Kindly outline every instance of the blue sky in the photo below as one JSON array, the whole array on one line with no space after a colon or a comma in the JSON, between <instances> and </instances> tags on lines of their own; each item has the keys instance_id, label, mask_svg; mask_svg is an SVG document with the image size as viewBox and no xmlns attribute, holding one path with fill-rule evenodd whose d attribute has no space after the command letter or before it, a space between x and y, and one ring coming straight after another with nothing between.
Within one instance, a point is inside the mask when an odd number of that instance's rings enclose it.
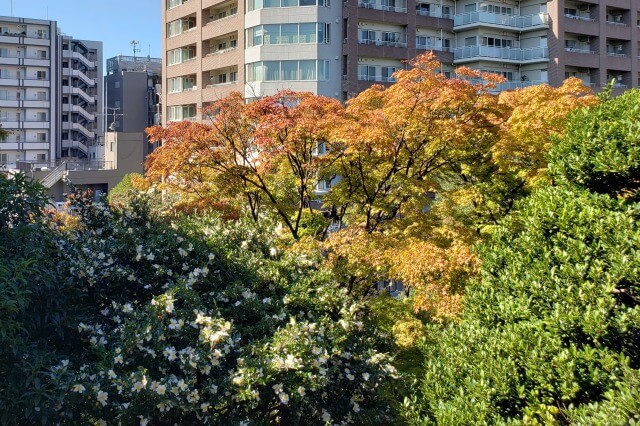
<instances>
[{"instance_id":1,"label":"blue sky","mask_svg":"<svg viewBox=\"0 0 640 426\"><path fill-rule=\"evenodd\" d=\"M121 54L126 55L132 55L132 49L129 43L135 39L141 43L137 46L141 51L136 55L145 56L150 52L152 57L161 57L161 5L159 0L13 0L13 16L18 17L56 20L63 33L79 39L103 41L105 59ZM0 15L9 17L11 9L11 0L0 0Z\"/></svg>"}]
</instances>

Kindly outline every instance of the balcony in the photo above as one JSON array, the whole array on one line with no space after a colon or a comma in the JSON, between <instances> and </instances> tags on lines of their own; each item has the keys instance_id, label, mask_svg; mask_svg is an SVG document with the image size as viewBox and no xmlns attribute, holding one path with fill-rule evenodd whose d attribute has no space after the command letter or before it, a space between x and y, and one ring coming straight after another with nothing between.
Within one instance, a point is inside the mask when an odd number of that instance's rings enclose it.
<instances>
[{"instance_id":1,"label":"balcony","mask_svg":"<svg viewBox=\"0 0 640 426\"><path fill-rule=\"evenodd\" d=\"M454 28L458 29L476 26L480 24L487 26L491 26L508 29L527 30L533 30L541 28L547 28L549 24L549 15L545 13L524 16L492 13L492 12L477 11L454 15Z\"/></svg>"},{"instance_id":2,"label":"balcony","mask_svg":"<svg viewBox=\"0 0 640 426\"><path fill-rule=\"evenodd\" d=\"M358 42L360 44L372 45L381 46L395 47L406 48L408 43L404 42L390 41L385 41L366 39L359 39Z\"/></svg>"},{"instance_id":3,"label":"balcony","mask_svg":"<svg viewBox=\"0 0 640 426\"><path fill-rule=\"evenodd\" d=\"M408 9L405 7L400 7L388 5L384 5L366 1L360 1L358 4L359 7L391 12L406 13Z\"/></svg>"},{"instance_id":4,"label":"balcony","mask_svg":"<svg viewBox=\"0 0 640 426\"><path fill-rule=\"evenodd\" d=\"M451 19L452 19L452 15L450 14L446 14L439 12L433 11L426 9L421 8L417 8L416 10L416 14L423 16L436 18Z\"/></svg>"},{"instance_id":5,"label":"balcony","mask_svg":"<svg viewBox=\"0 0 640 426\"><path fill-rule=\"evenodd\" d=\"M396 78L392 77L387 77L375 75L376 76L368 75L358 75L358 80L361 81L369 81L380 82L393 83L397 81Z\"/></svg>"},{"instance_id":6,"label":"balcony","mask_svg":"<svg viewBox=\"0 0 640 426\"><path fill-rule=\"evenodd\" d=\"M537 62L546 62L549 57L548 48L536 47L538 48L526 48L524 49L518 48L498 47L479 45L469 46L454 49L454 59L455 63L470 62L477 60L492 60L516 62L526 62L530 63Z\"/></svg>"},{"instance_id":7,"label":"balcony","mask_svg":"<svg viewBox=\"0 0 640 426\"><path fill-rule=\"evenodd\" d=\"M574 53L587 54L597 54L597 52L592 50L589 46L584 46L586 47L565 47L565 51Z\"/></svg>"},{"instance_id":8,"label":"balcony","mask_svg":"<svg viewBox=\"0 0 640 426\"><path fill-rule=\"evenodd\" d=\"M565 18L583 21L591 22L595 22L596 20L597 19L591 18L590 14L586 13L587 14L572 14L566 13L564 14Z\"/></svg>"},{"instance_id":9,"label":"balcony","mask_svg":"<svg viewBox=\"0 0 640 426\"><path fill-rule=\"evenodd\" d=\"M417 43L416 45L416 49L422 50L435 51L439 51L450 52L453 50L449 47L441 46L436 46L424 44Z\"/></svg>"}]
</instances>

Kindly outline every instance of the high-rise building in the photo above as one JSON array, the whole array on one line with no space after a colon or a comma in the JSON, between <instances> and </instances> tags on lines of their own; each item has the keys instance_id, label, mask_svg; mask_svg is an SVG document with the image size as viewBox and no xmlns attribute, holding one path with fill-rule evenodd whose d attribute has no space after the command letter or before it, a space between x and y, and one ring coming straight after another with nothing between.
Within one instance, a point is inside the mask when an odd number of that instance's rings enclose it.
<instances>
[{"instance_id":1,"label":"high-rise building","mask_svg":"<svg viewBox=\"0 0 640 426\"><path fill-rule=\"evenodd\" d=\"M312 92L344 100L375 83L393 83L393 72L405 66L405 61L427 51L433 51L442 63L442 72L448 74L459 66L500 74L508 80L497 89L504 90L540 83L559 85L566 78L573 76L582 79L586 84L598 89L613 79L618 89L637 87L640 77L640 0L502 0L498 1L452 0L249 0L245 3L237 0L163 0L163 92L165 121L196 119L201 108L233 91L243 92L247 98L270 95L284 88Z\"/></svg>"},{"instance_id":2,"label":"high-rise building","mask_svg":"<svg viewBox=\"0 0 640 426\"><path fill-rule=\"evenodd\" d=\"M58 156L62 157L85 158L89 156L89 149L98 142L98 137L104 133L102 117L103 69L102 42L78 40L62 35L62 124L61 147Z\"/></svg>"},{"instance_id":3,"label":"high-rise building","mask_svg":"<svg viewBox=\"0 0 640 426\"><path fill-rule=\"evenodd\" d=\"M126 56L122 55L107 59L107 74L105 78L105 100L106 104L105 119L105 124L107 128L111 127L113 131L128 133L143 133L145 156L149 153L152 147L147 141L145 129L159 123L160 113L159 97L162 93L156 93L161 82L162 59L158 58Z\"/></svg>"},{"instance_id":4,"label":"high-rise building","mask_svg":"<svg viewBox=\"0 0 640 426\"><path fill-rule=\"evenodd\" d=\"M95 143L102 130L99 117L102 106L101 96L102 54L102 43L77 40L61 35L55 21L9 17L0 17L0 125L10 133L5 140L0 142L0 167L4 169L15 168L18 161L26 161L46 163L62 157L86 158L91 144Z\"/></svg>"}]
</instances>

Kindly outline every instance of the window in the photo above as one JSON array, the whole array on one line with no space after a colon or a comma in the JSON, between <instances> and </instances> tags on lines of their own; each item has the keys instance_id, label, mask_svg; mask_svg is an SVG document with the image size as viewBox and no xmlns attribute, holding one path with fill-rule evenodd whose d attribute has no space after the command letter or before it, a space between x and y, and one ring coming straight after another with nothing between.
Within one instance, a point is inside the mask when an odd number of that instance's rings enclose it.
<instances>
[{"instance_id":1,"label":"window","mask_svg":"<svg viewBox=\"0 0 640 426\"><path fill-rule=\"evenodd\" d=\"M0 153L0 163L7 163L9 161L8 154L6 153Z\"/></svg>"},{"instance_id":2,"label":"window","mask_svg":"<svg viewBox=\"0 0 640 426\"><path fill-rule=\"evenodd\" d=\"M269 61L253 63L247 65L247 81L325 81L329 79L329 61L303 60L298 61Z\"/></svg>"},{"instance_id":3,"label":"window","mask_svg":"<svg viewBox=\"0 0 640 426\"><path fill-rule=\"evenodd\" d=\"M238 73L237 71L233 71L229 73L229 81L232 82L237 82Z\"/></svg>"},{"instance_id":4,"label":"window","mask_svg":"<svg viewBox=\"0 0 640 426\"><path fill-rule=\"evenodd\" d=\"M42 101L46 101L47 99L47 92L42 91L38 91L40 92L37 92L37 100Z\"/></svg>"},{"instance_id":5,"label":"window","mask_svg":"<svg viewBox=\"0 0 640 426\"><path fill-rule=\"evenodd\" d=\"M38 162L45 162L47 160L46 155L47 154L37 154L37 156L36 157Z\"/></svg>"},{"instance_id":6,"label":"window","mask_svg":"<svg viewBox=\"0 0 640 426\"><path fill-rule=\"evenodd\" d=\"M375 42L376 36L375 31L371 30L360 30L360 35L361 41L365 42L366 43Z\"/></svg>"},{"instance_id":7,"label":"window","mask_svg":"<svg viewBox=\"0 0 640 426\"><path fill-rule=\"evenodd\" d=\"M513 41L508 39L504 39L491 37L482 37L481 40L481 45L486 46L494 47L511 48L513 43Z\"/></svg>"},{"instance_id":8,"label":"window","mask_svg":"<svg viewBox=\"0 0 640 426\"><path fill-rule=\"evenodd\" d=\"M37 121L47 121L47 116L46 112L38 112L37 115Z\"/></svg>"},{"instance_id":9,"label":"window","mask_svg":"<svg viewBox=\"0 0 640 426\"><path fill-rule=\"evenodd\" d=\"M8 100L9 98L9 94L7 90L0 90L0 100Z\"/></svg>"},{"instance_id":10,"label":"window","mask_svg":"<svg viewBox=\"0 0 640 426\"><path fill-rule=\"evenodd\" d=\"M257 26L247 30L247 47L272 44L293 44L316 43L329 43L329 24L321 23L297 23L295 24L276 24Z\"/></svg>"},{"instance_id":11,"label":"window","mask_svg":"<svg viewBox=\"0 0 640 426\"><path fill-rule=\"evenodd\" d=\"M477 42L477 38L474 36L472 37L466 37L465 40L465 46L475 46Z\"/></svg>"},{"instance_id":12,"label":"window","mask_svg":"<svg viewBox=\"0 0 640 426\"><path fill-rule=\"evenodd\" d=\"M513 14L513 10L512 7L508 7L497 5L493 5L490 4L486 5L481 5L480 11L498 14Z\"/></svg>"},{"instance_id":13,"label":"window","mask_svg":"<svg viewBox=\"0 0 640 426\"><path fill-rule=\"evenodd\" d=\"M316 6L330 7L330 0L249 0L247 5L248 11L251 11L263 8L292 7L303 6Z\"/></svg>"},{"instance_id":14,"label":"window","mask_svg":"<svg viewBox=\"0 0 640 426\"><path fill-rule=\"evenodd\" d=\"M40 142L45 142L46 140L46 133L37 133L37 141Z\"/></svg>"},{"instance_id":15,"label":"window","mask_svg":"<svg viewBox=\"0 0 640 426\"><path fill-rule=\"evenodd\" d=\"M170 8L176 7L183 4L187 3L188 0L167 0L167 9L172 9Z\"/></svg>"},{"instance_id":16,"label":"window","mask_svg":"<svg viewBox=\"0 0 640 426\"><path fill-rule=\"evenodd\" d=\"M422 36L416 36L416 46L419 48L423 48L430 49L431 47L432 41L432 37Z\"/></svg>"},{"instance_id":17,"label":"window","mask_svg":"<svg viewBox=\"0 0 640 426\"><path fill-rule=\"evenodd\" d=\"M392 77L393 73L399 68L393 67L381 67L382 81L395 81L395 78Z\"/></svg>"},{"instance_id":18,"label":"window","mask_svg":"<svg viewBox=\"0 0 640 426\"><path fill-rule=\"evenodd\" d=\"M37 79L40 80L46 80L47 78L46 71L37 71Z\"/></svg>"},{"instance_id":19,"label":"window","mask_svg":"<svg viewBox=\"0 0 640 426\"><path fill-rule=\"evenodd\" d=\"M116 108L120 108L121 104L122 103L118 100L117 99L114 103L114 107Z\"/></svg>"},{"instance_id":20,"label":"window","mask_svg":"<svg viewBox=\"0 0 640 426\"><path fill-rule=\"evenodd\" d=\"M168 65L173 65L188 61L196 57L196 50L195 46L190 46L182 48L174 49L167 52L168 58Z\"/></svg>"},{"instance_id":21,"label":"window","mask_svg":"<svg viewBox=\"0 0 640 426\"><path fill-rule=\"evenodd\" d=\"M3 48L5 47L1 48L0 49L0 57L8 57L8 48Z\"/></svg>"},{"instance_id":22,"label":"window","mask_svg":"<svg viewBox=\"0 0 640 426\"><path fill-rule=\"evenodd\" d=\"M219 74L218 77L217 82L218 84L222 84L227 83L227 74L223 73L224 74Z\"/></svg>"},{"instance_id":23,"label":"window","mask_svg":"<svg viewBox=\"0 0 640 426\"><path fill-rule=\"evenodd\" d=\"M40 59L47 59L47 51L43 50L38 50L37 53L37 57Z\"/></svg>"}]
</instances>

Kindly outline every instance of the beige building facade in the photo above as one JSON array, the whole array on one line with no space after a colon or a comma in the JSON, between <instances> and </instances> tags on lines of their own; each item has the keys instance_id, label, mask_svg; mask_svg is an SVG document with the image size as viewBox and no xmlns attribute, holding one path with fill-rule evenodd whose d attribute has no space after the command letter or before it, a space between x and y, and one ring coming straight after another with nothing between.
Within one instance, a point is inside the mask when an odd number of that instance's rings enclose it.
<instances>
[{"instance_id":1,"label":"beige building facade","mask_svg":"<svg viewBox=\"0 0 640 426\"><path fill-rule=\"evenodd\" d=\"M282 89L306 91L345 100L372 85L394 83L394 71L406 66L406 61L426 51L433 51L442 63L442 72L449 75L459 66L500 74L508 80L497 89L506 90L542 83L558 85L567 77L577 77L596 90L612 80L619 90L638 86L640 75L640 0L502 0L498 1L455 0L163 0L163 122L200 118L202 108L236 90L250 99L272 94Z\"/></svg>"}]
</instances>

